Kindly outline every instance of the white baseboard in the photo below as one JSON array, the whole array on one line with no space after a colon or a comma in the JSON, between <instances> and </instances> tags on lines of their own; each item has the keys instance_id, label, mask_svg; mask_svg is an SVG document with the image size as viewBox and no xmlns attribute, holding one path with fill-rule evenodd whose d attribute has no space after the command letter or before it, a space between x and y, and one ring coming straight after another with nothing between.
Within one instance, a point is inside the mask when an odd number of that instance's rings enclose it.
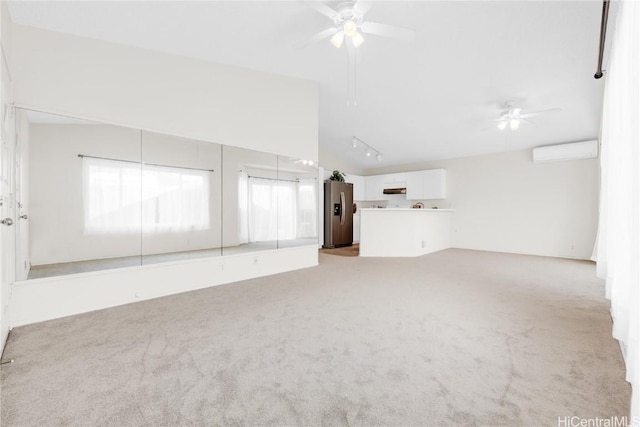
<instances>
[{"instance_id":1,"label":"white baseboard","mask_svg":"<svg viewBox=\"0 0 640 427\"><path fill-rule=\"evenodd\" d=\"M289 271L318 265L318 249L313 245L251 253L125 268L23 281L12 284L10 304L11 327L20 326L135 302Z\"/></svg>"}]
</instances>

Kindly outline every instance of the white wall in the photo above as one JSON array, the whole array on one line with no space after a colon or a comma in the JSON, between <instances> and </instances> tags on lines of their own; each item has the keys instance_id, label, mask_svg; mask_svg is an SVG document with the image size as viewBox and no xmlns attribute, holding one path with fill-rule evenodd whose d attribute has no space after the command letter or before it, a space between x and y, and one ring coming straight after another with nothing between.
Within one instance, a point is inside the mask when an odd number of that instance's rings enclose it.
<instances>
[{"instance_id":1,"label":"white wall","mask_svg":"<svg viewBox=\"0 0 640 427\"><path fill-rule=\"evenodd\" d=\"M319 152L320 157L319 160L320 165L327 171L329 177L334 170L338 170L347 173L347 175L353 174L358 175L363 175L364 170L352 164L347 159L348 156L340 156L340 153L335 153L330 151L320 143ZM348 149L352 149L350 144L348 144Z\"/></svg>"},{"instance_id":2,"label":"white wall","mask_svg":"<svg viewBox=\"0 0 640 427\"><path fill-rule=\"evenodd\" d=\"M447 200L424 201L427 208L434 206L457 209L453 216L453 246L459 248L585 259L590 258L595 240L598 208L598 159L564 161L539 164L533 164L531 150L513 152L409 165L400 168L371 170L368 174L376 174L438 168L444 168L447 172Z\"/></svg>"},{"instance_id":3,"label":"white wall","mask_svg":"<svg viewBox=\"0 0 640 427\"><path fill-rule=\"evenodd\" d=\"M264 151L298 158L318 160L318 91L316 83L307 81L106 42L13 24L13 67L15 78L15 100L17 105L156 132Z\"/></svg>"}]
</instances>

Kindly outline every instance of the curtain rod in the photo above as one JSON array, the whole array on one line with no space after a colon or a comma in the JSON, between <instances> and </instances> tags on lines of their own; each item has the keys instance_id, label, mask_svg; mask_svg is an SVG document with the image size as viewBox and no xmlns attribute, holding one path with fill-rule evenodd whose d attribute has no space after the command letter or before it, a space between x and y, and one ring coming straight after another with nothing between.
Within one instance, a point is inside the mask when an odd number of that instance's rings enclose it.
<instances>
[{"instance_id":1,"label":"curtain rod","mask_svg":"<svg viewBox=\"0 0 640 427\"><path fill-rule=\"evenodd\" d=\"M89 158L105 160L121 162L140 164L145 165L163 167L181 169L194 170L203 171L214 172L214 170L204 169L200 168L186 167L167 165L148 163L129 160L116 159L103 157L93 156L88 155L78 154L78 157L83 158Z\"/></svg>"},{"instance_id":2,"label":"curtain rod","mask_svg":"<svg viewBox=\"0 0 640 427\"><path fill-rule=\"evenodd\" d=\"M270 178L254 176L247 175L248 178L254 178L268 180L281 181L290 182L294 182L298 183L299 181L299 179L294 180L280 179L274 178Z\"/></svg>"},{"instance_id":3,"label":"curtain rod","mask_svg":"<svg viewBox=\"0 0 640 427\"><path fill-rule=\"evenodd\" d=\"M608 19L609 7L609 0L603 0L603 5L601 21L600 37L599 50L597 71L594 76L595 79L599 79L603 76L603 72L602 68L604 52L605 44L606 32Z\"/></svg>"}]
</instances>

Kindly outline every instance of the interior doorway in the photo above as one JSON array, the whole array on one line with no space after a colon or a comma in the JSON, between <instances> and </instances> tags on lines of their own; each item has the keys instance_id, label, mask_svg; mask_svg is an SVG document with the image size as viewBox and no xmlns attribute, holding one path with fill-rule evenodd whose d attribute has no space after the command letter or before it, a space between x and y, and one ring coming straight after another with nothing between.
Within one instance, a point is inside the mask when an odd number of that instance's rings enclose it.
<instances>
[{"instance_id":1,"label":"interior doorway","mask_svg":"<svg viewBox=\"0 0 640 427\"><path fill-rule=\"evenodd\" d=\"M10 326L9 310L10 288L11 284L15 279L15 201L15 130L14 111L11 101L12 97L11 90L11 79L3 54L1 58L0 83L1 120L0 127L0 349L4 349Z\"/></svg>"}]
</instances>

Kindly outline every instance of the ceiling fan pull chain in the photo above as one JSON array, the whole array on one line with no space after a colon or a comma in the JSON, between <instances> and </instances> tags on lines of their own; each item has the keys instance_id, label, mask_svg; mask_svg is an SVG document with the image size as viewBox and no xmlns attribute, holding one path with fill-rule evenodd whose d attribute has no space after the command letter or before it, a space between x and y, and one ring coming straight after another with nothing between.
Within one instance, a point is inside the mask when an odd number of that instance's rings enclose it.
<instances>
[{"instance_id":1,"label":"ceiling fan pull chain","mask_svg":"<svg viewBox=\"0 0 640 427\"><path fill-rule=\"evenodd\" d=\"M357 64L358 60L357 56L358 56L357 50L354 50L353 69L353 78L354 98L354 106L357 106Z\"/></svg>"},{"instance_id":2,"label":"ceiling fan pull chain","mask_svg":"<svg viewBox=\"0 0 640 427\"><path fill-rule=\"evenodd\" d=\"M347 106L351 105L350 104L350 66L351 68L350 61L350 55L348 49L347 51L347 76L346 74L347 80Z\"/></svg>"}]
</instances>

